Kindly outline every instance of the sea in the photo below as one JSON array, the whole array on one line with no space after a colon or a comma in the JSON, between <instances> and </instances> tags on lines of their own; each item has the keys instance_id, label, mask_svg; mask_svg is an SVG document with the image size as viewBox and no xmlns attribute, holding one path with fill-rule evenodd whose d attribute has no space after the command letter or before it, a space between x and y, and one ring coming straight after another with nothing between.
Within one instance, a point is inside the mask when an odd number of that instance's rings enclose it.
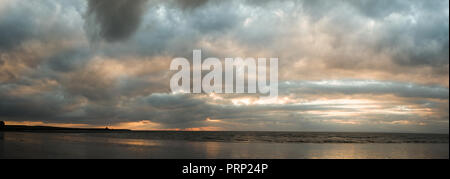
<instances>
[{"instance_id":1,"label":"sea","mask_svg":"<svg viewBox=\"0 0 450 179\"><path fill-rule=\"evenodd\" d=\"M101 159L105 158L110 159L230 159L449 159L449 134L379 133L352 133L330 132L201 132L175 131L133 131L111 132L87 132L83 133L74 131L60 132L0 132L0 158L36 158Z\"/></svg>"}]
</instances>

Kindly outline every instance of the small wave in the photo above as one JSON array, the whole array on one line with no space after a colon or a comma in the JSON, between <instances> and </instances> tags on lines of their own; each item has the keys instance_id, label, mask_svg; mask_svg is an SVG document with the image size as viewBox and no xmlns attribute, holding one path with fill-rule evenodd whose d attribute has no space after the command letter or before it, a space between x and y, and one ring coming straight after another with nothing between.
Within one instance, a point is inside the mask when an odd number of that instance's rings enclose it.
<instances>
[{"instance_id":1,"label":"small wave","mask_svg":"<svg viewBox=\"0 0 450 179\"><path fill-rule=\"evenodd\" d=\"M210 142L238 142L269 143L448 143L449 135L447 134L408 134L386 133L330 133L308 132L188 132L154 131L130 131L132 132L107 134L86 134L89 135L107 135L103 137L109 137L135 139L162 140L180 140L187 141Z\"/></svg>"}]
</instances>

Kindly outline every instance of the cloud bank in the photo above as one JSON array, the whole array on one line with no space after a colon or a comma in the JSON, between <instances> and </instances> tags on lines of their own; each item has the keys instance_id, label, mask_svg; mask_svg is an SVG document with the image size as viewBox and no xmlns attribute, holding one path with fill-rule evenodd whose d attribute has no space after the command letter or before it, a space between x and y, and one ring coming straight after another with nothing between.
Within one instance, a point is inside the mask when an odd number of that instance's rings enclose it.
<instances>
[{"instance_id":1,"label":"cloud bank","mask_svg":"<svg viewBox=\"0 0 450 179\"><path fill-rule=\"evenodd\" d=\"M103 126L107 125L144 129L255 130L413 132L448 133L449 55L448 39L449 19L448 1L394 0L361 1L346 0L326 1L288 0L284 1L266 0L232 0L228 1L182 0L161 1L157 0L39 0L28 2L13 0L0 1L0 119L9 122L34 122L67 125ZM193 49L202 49L205 57L278 57L280 61L280 99L275 102L262 101L252 95L177 95L170 92L169 83L170 79L169 64L174 57L184 57L191 59Z\"/></svg>"}]
</instances>

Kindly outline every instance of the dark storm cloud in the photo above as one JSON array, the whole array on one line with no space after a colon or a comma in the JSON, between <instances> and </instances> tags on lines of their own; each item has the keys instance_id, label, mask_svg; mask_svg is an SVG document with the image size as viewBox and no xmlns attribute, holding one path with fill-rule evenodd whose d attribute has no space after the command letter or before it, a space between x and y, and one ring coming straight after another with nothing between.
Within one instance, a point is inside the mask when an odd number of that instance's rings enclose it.
<instances>
[{"instance_id":1,"label":"dark storm cloud","mask_svg":"<svg viewBox=\"0 0 450 179\"><path fill-rule=\"evenodd\" d=\"M48 121L59 121L56 117L68 112L65 107L76 103L75 98L69 97L65 97L63 92L57 89L47 89L48 81L42 81L22 80L15 83L5 83L0 86L0 118L7 119L15 119L33 121L45 120ZM37 93L23 94L23 90L26 93L31 90Z\"/></svg>"},{"instance_id":2,"label":"dark storm cloud","mask_svg":"<svg viewBox=\"0 0 450 179\"><path fill-rule=\"evenodd\" d=\"M33 120L40 120L46 117L51 117L58 114L60 112L58 109L58 104L52 103L55 101L50 101L47 99L41 99L47 101L49 105L43 105L37 100L32 100L29 98L14 97L2 95L0 97L0 114L2 118L13 118Z\"/></svg>"},{"instance_id":3,"label":"dark storm cloud","mask_svg":"<svg viewBox=\"0 0 450 179\"><path fill-rule=\"evenodd\" d=\"M136 32L140 26L143 17L148 9L147 5L150 1L146 0L88 0L88 5L86 23L86 30L91 37L92 40L97 40L101 38L109 42L114 42L126 40ZM197 8L209 2L209 0L174 0L173 3L178 7L184 10L189 10ZM155 5L158 1L153 1L151 5Z\"/></svg>"},{"instance_id":4,"label":"dark storm cloud","mask_svg":"<svg viewBox=\"0 0 450 179\"><path fill-rule=\"evenodd\" d=\"M162 108L166 109L175 108L181 108L179 109L186 108L197 108L197 107L205 104L205 102L204 101L193 98L186 95L175 95L159 94L155 94L148 97L147 100L150 105L157 108Z\"/></svg>"},{"instance_id":5,"label":"dark storm cloud","mask_svg":"<svg viewBox=\"0 0 450 179\"><path fill-rule=\"evenodd\" d=\"M87 30L95 40L97 35L109 42L113 42L122 40L126 39L134 33L138 29L142 19L142 16L145 12L147 0L131 0L133 1L125 0L88 0L88 5L86 25Z\"/></svg>"},{"instance_id":6,"label":"dark storm cloud","mask_svg":"<svg viewBox=\"0 0 450 179\"><path fill-rule=\"evenodd\" d=\"M193 9L201 6L209 2L211 0L174 0L175 3L183 9Z\"/></svg>"},{"instance_id":7,"label":"dark storm cloud","mask_svg":"<svg viewBox=\"0 0 450 179\"><path fill-rule=\"evenodd\" d=\"M215 38L222 33L226 33L239 25L244 20L238 11L236 11L237 4L232 5L221 1L196 1L173 0L169 1L149 1L149 5L143 17L141 27L126 41L121 41L121 44L106 44L102 50L108 56L136 55L147 56L169 55L187 57L191 56L192 49L198 48L197 42L204 37L208 36ZM223 8L228 6L234 6L229 8Z\"/></svg>"}]
</instances>

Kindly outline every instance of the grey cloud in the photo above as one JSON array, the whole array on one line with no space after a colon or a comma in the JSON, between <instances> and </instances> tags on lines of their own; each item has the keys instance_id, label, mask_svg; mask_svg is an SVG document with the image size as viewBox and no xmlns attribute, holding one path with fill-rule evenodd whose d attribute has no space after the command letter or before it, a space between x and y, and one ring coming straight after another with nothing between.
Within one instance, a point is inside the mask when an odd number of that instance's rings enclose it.
<instances>
[{"instance_id":1,"label":"grey cloud","mask_svg":"<svg viewBox=\"0 0 450 179\"><path fill-rule=\"evenodd\" d=\"M138 29L142 19L142 16L145 12L147 0L131 0L133 1L125 0L88 0L88 8L87 13L86 28L91 38L96 39L100 37L107 41L111 42L120 41L128 38Z\"/></svg>"},{"instance_id":2,"label":"grey cloud","mask_svg":"<svg viewBox=\"0 0 450 179\"><path fill-rule=\"evenodd\" d=\"M145 17L142 21L142 26L128 41L124 41L120 44L105 44L101 50L106 54L112 56L131 55L152 56L165 55L189 57L192 53L192 49L200 48L198 43L202 38L209 37L213 39L230 31L239 26L239 23L244 22L244 17L234 8L238 8L238 4L229 4L230 2L221 2L215 1L210 3L200 4L194 3L201 6L192 6L192 10L185 10L178 5L179 1L160 2L153 6L151 1L149 8L146 12ZM223 8L223 7L232 6L229 8Z\"/></svg>"},{"instance_id":3,"label":"grey cloud","mask_svg":"<svg viewBox=\"0 0 450 179\"><path fill-rule=\"evenodd\" d=\"M80 13L82 4L80 4L81 0L63 0L59 1L47 0L41 0L32 2L12 1L1 2L3 6L0 12L0 51L13 49L25 42L29 40L40 40L42 41L72 39L76 36L80 36L79 25L77 21L81 19Z\"/></svg>"},{"instance_id":4,"label":"grey cloud","mask_svg":"<svg viewBox=\"0 0 450 179\"><path fill-rule=\"evenodd\" d=\"M139 113L148 117L147 119L161 124L169 128L181 128L202 127L208 124L205 118L218 119L224 119L225 123L247 124L264 123L293 123L306 121L316 117L306 114L296 120L292 120L288 117L293 115L299 117L299 115L294 115L302 112L313 111L344 110L334 104L325 105L305 104L268 105L235 106L229 103L218 103L220 104L211 103L210 99L202 95L177 94L155 93L142 99L138 106L150 106ZM235 126L239 129L244 129L240 127Z\"/></svg>"},{"instance_id":5,"label":"grey cloud","mask_svg":"<svg viewBox=\"0 0 450 179\"><path fill-rule=\"evenodd\" d=\"M374 49L381 49L381 52L391 54L394 62L403 66L432 66L437 70L448 64L449 52L449 45L448 7L448 1L431 1L427 2L421 1L414 1L410 2L402 1L352 1L355 6L361 13L366 15L373 19L378 23L381 23L381 27L377 29L378 33L378 38ZM447 15L444 13L447 9Z\"/></svg>"},{"instance_id":6,"label":"grey cloud","mask_svg":"<svg viewBox=\"0 0 450 179\"><path fill-rule=\"evenodd\" d=\"M280 72L293 72L297 69L285 70L286 66L295 67L299 59L323 60L327 69L336 68L347 70L349 79L363 72L357 64L379 60L369 58L374 54L382 54L404 69L388 71L393 74L404 73L404 82L351 80L338 80L340 85L317 83L321 81L291 81L291 84L280 83L281 95L291 94L295 98L318 96L328 97L336 94L353 95L378 95L391 94L409 99L401 102L408 104L413 100L414 104L440 112L425 119L430 121L430 127L423 127L424 131L442 130L448 133L448 87L410 83L409 75L416 73L419 67L431 67L430 71L423 72L425 76L435 77L448 76L448 1L345 1L297 1L253 0L239 1L175 0L165 1L153 0L147 5L145 0L128 1L122 0L57 1L41 0L31 4L27 2L0 12L0 50L6 51L28 41L38 41L42 44L74 39L82 41L86 30L91 40L102 40L121 43L106 43L94 51L77 45L62 49L55 48L42 59L27 60L24 72L19 75L9 68L0 73L16 80L0 84L0 118L19 121L32 120L73 123L99 124L142 121L147 120L155 122L167 128L184 128L208 126L224 127L228 129L257 130L382 130L395 131L407 129L394 128L381 129L377 123L405 120L420 122L426 120L417 115L361 115L356 118L364 124L354 127L342 124L332 124L325 121L330 119L349 120L353 119L309 113L339 110L358 113L357 109L340 108L340 104L303 105L299 104L239 106L228 103L215 104L213 100L204 96L167 94L167 73L161 72L142 75L107 78L95 69L86 69L86 64L96 57L123 61L127 58L164 56L168 57L183 56L191 59L193 49L204 48L204 56L245 55L281 55ZM9 95L10 91L18 90L22 87L33 87L34 82L42 79L55 80L58 84L35 94ZM0 68L10 66L12 61L18 62L22 60L0 58ZM392 69L383 65L367 67L381 73ZM321 79L340 77L319 70ZM212 124L205 121L207 117L223 119L222 123ZM368 21L374 21L374 27L370 33L366 26ZM314 64L304 64L315 71ZM49 20L41 24L39 19ZM438 124L447 122L447 127ZM246 20L252 21L245 27ZM79 13L86 15L84 20ZM58 6L63 9L55 11ZM233 97L249 97L243 95Z\"/></svg>"},{"instance_id":7,"label":"grey cloud","mask_svg":"<svg viewBox=\"0 0 450 179\"><path fill-rule=\"evenodd\" d=\"M41 99L46 101L50 105L44 105L39 102L39 100L33 100L25 98L5 96L0 96L0 111L1 117L6 118L20 119L33 120L41 120L44 118L51 117L56 115L60 112L58 109L58 105L54 103L48 99Z\"/></svg>"},{"instance_id":8,"label":"grey cloud","mask_svg":"<svg viewBox=\"0 0 450 179\"><path fill-rule=\"evenodd\" d=\"M157 94L153 94L147 98L149 104L153 106L153 107L166 109L175 108L195 108L197 107L205 104L204 101L198 100L194 98L190 97L186 95L177 95Z\"/></svg>"},{"instance_id":9,"label":"grey cloud","mask_svg":"<svg viewBox=\"0 0 450 179\"><path fill-rule=\"evenodd\" d=\"M411 10L412 7L408 4L412 2L410 2L402 0L375 0L377 1L369 0L349 0L348 2L356 8L361 13L369 17L376 18L383 18L393 13L402 13Z\"/></svg>"},{"instance_id":10,"label":"grey cloud","mask_svg":"<svg viewBox=\"0 0 450 179\"><path fill-rule=\"evenodd\" d=\"M449 89L444 87L438 86L429 86L409 83L382 81L349 80L333 80L331 81L311 81L289 82L285 82L280 84L280 89L281 93L287 94L291 93L308 94L331 94L335 93L348 94L352 95L355 94L373 94L377 95L384 94L393 94L400 97L415 98L427 98L448 100L449 96Z\"/></svg>"},{"instance_id":11,"label":"grey cloud","mask_svg":"<svg viewBox=\"0 0 450 179\"><path fill-rule=\"evenodd\" d=\"M89 49L85 48L72 48L67 50L59 52L49 58L44 65L48 65L49 68L57 72L61 72L66 73L74 71L83 67L86 63L91 57L92 55Z\"/></svg>"},{"instance_id":12,"label":"grey cloud","mask_svg":"<svg viewBox=\"0 0 450 179\"><path fill-rule=\"evenodd\" d=\"M142 23L143 17L148 9L148 0L131 0L133 1L125 0L88 0L88 6L86 18L85 28L91 39L91 40L96 40L103 39L109 42L114 42L126 40L136 32ZM184 10L193 9L200 7L210 1L208 0L175 0L174 3L178 7ZM164 2L152 1L150 5L155 6Z\"/></svg>"},{"instance_id":13,"label":"grey cloud","mask_svg":"<svg viewBox=\"0 0 450 179\"><path fill-rule=\"evenodd\" d=\"M177 5L183 9L192 9L197 8L204 5L209 2L211 1L209 0L174 0Z\"/></svg>"},{"instance_id":14,"label":"grey cloud","mask_svg":"<svg viewBox=\"0 0 450 179\"><path fill-rule=\"evenodd\" d=\"M210 126L221 127L234 130L290 130L313 131L356 131L360 130L369 131L391 131L396 129L400 131L416 132L437 129L435 132L444 132L449 129L438 124L449 120L442 116L431 116L425 119L421 116L405 114L388 115L384 114L363 114L352 118L327 115L327 111L333 111L337 110L342 111L359 113L359 109L346 108L346 105L328 104L317 105L303 104L269 105L264 105L236 106L228 104L215 104L207 98L198 98L198 95L166 94L157 93L149 96L142 102L149 104L158 109L149 108L141 112L147 116L149 120L159 123L170 128L184 128ZM343 121L356 121L356 125L348 125L340 123L333 123L332 120ZM396 121L410 121L412 126L400 126L395 124ZM218 119L222 121L218 123L208 123L204 118ZM427 122L429 125L417 128L417 123ZM324 114L311 114L310 111L316 112L320 111ZM146 115L145 111L152 111Z\"/></svg>"},{"instance_id":15,"label":"grey cloud","mask_svg":"<svg viewBox=\"0 0 450 179\"><path fill-rule=\"evenodd\" d=\"M241 43L252 48L260 49L265 48L281 56L285 60L295 60L303 57L324 60L330 68L339 68L344 67L350 70L360 69L363 63L376 63L377 59L369 59L363 54L385 55L396 65L402 68L433 67L433 74L438 76L448 73L448 1L398 1L344 0L332 1L322 0L308 1L282 1L277 3L273 1L257 3L267 9L272 10L283 7L285 14L282 20L288 23L282 23L275 18L266 21L261 17L269 16L265 14L260 15L257 23L250 27L242 28L234 38L243 39ZM334 49L328 53L331 56L321 55L324 51L316 52L308 46L296 46L298 44L289 44L289 40L279 40L283 37L299 35L293 34L286 35L286 29L291 29L292 23L306 18L315 28L315 32L308 32L308 26L303 27L297 26L297 32L306 36L321 34L333 37L325 44L316 43L321 46L330 46ZM371 65L366 68L393 73L403 73L407 71L396 69L377 68L377 65ZM295 45L298 53L288 56L285 49ZM373 27L368 28L369 21L373 23ZM329 53L338 53L332 55Z\"/></svg>"},{"instance_id":16,"label":"grey cloud","mask_svg":"<svg viewBox=\"0 0 450 179\"><path fill-rule=\"evenodd\" d=\"M194 95L191 96L187 95L173 95L157 93L144 98L143 104L150 105L151 108L148 110L152 111L154 117L148 119L152 121L160 123L164 125L169 128L185 128L196 127L206 120L207 117L212 114L212 106L208 105L205 101L196 99Z\"/></svg>"},{"instance_id":17,"label":"grey cloud","mask_svg":"<svg viewBox=\"0 0 450 179\"><path fill-rule=\"evenodd\" d=\"M56 117L67 112L66 106L74 104L77 102L76 98L69 97L65 97L63 92L56 89L52 89L47 91L43 91L35 94L27 95L8 95L19 87L31 87L40 82L28 81L23 81L18 84L13 84L9 83L0 85L0 118L7 119L19 120L34 121L57 121L61 119Z\"/></svg>"},{"instance_id":18,"label":"grey cloud","mask_svg":"<svg viewBox=\"0 0 450 179\"><path fill-rule=\"evenodd\" d=\"M31 35L30 26L29 22L22 22L25 20L21 19L14 19L11 17L16 17L12 15L13 16L7 16L7 20L0 20L0 51L9 50L15 47L25 40L29 38Z\"/></svg>"}]
</instances>

